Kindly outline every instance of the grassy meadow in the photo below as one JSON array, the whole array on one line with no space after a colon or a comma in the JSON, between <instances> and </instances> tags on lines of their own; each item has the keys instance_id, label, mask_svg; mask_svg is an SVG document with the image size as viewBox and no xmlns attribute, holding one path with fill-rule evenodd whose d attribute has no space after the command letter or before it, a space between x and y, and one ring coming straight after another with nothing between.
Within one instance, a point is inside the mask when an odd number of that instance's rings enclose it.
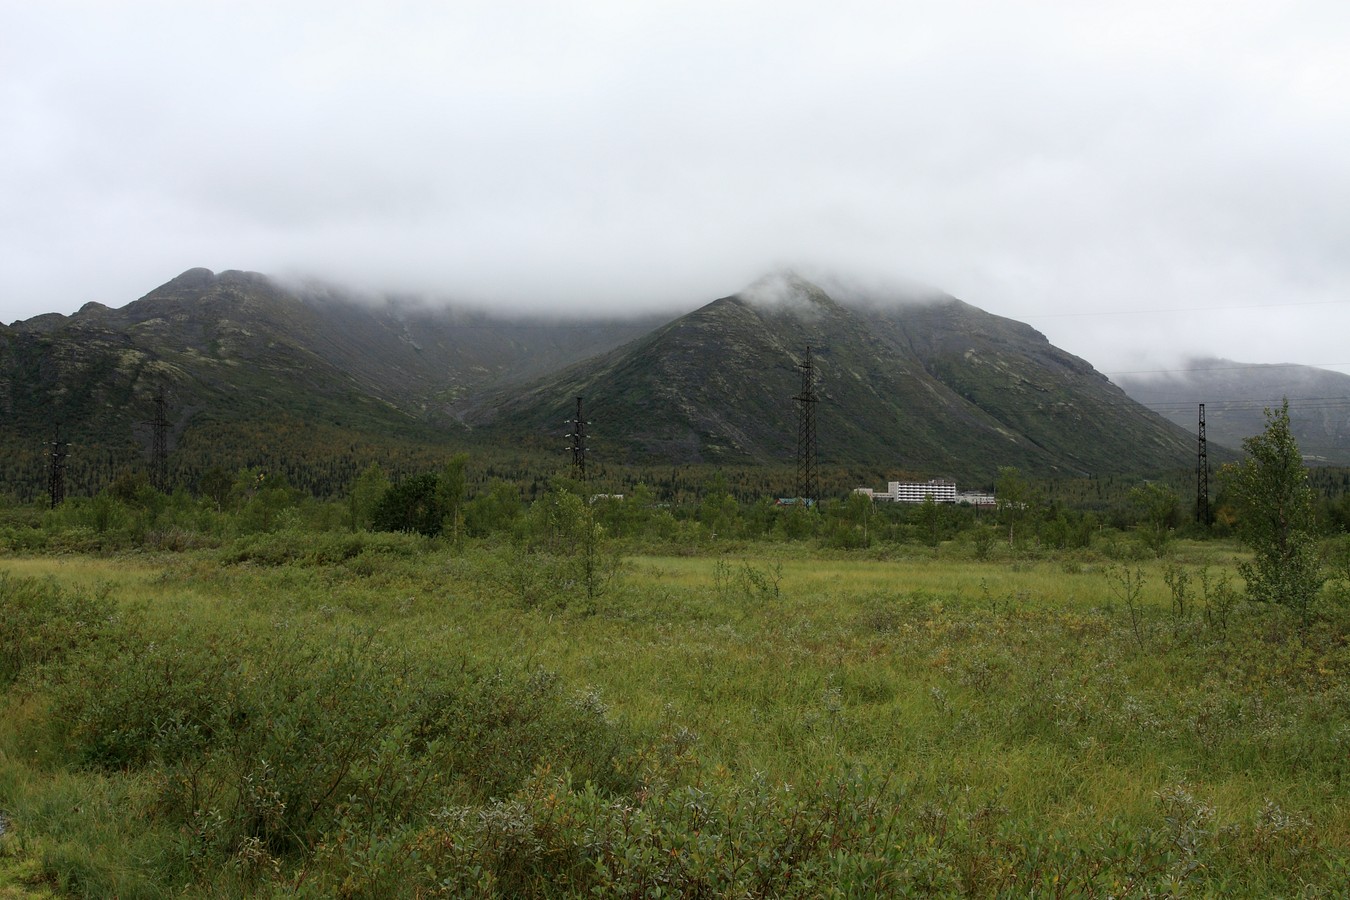
<instances>
[{"instance_id":1,"label":"grassy meadow","mask_svg":"<svg viewBox=\"0 0 1350 900\"><path fill-rule=\"evenodd\" d=\"M177 552L0 556L3 712L0 721L0 896L343 896L1342 896L1350 877L1350 810L1344 778L1350 762L1350 626L1333 583L1310 626L1279 606L1245 602L1234 570L1235 544L1175 542L1162 559L1098 550L973 552L965 543L844 553L804 543L704 543L696 552L615 547L589 582L495 541L451 541L398 534L309 535L285 532Z\"/></svg>"}]
</instances>

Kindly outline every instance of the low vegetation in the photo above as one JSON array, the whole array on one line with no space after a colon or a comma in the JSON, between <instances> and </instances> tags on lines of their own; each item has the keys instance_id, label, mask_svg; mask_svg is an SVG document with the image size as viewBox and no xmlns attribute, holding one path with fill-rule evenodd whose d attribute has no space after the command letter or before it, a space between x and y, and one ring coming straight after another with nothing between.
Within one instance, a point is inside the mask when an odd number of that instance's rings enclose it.
<instances>
[{"instance_id":1,"label":"low vegetation","mask_svg":"<svg viewBox=\"0 0 1350 900\"><path fill-rule=\"evenodd\" d=\"M1259 530L1240 528L1247 544L1183 531L1173 490L1144 485L1108 515L1063 506L1009 470L1000 479L1026 499L1001 510L875 507L853 500L812 508L737 501L722 479L710 479L697 502L665 506L644 490L603 499L563 481L529 506L510 482L467 489L464 458L421 478L394 482L367 470L345 500L321 504L252 469L220 481L214 496L162 495L137 480L50 511L11 502L0 515L0 896L168 897L819 896L1340 896L1350 878L1350 544L1324 522L1299 531L1316 559L1316 590L1289 603L1249 576L1265 549Z\"/></svg>"}]
</instances>

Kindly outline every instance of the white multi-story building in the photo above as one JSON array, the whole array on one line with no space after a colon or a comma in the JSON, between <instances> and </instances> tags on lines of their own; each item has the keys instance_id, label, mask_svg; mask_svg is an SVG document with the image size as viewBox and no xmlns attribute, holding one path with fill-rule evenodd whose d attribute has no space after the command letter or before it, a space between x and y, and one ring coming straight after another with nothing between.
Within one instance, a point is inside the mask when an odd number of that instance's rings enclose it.
<instances>
[{"instance_id":1,"label":"white multi-story building","mask_svg":"<svg viewBox=\"0 0 1350 900\"><path fill-rule=\"evenodd\" d=\"M936 503L957 503L957 492L955 482L938 479L925 482L907 482L893 481L888 483L888 489L884 492L879 492L869 488L856 488L853 492L865 495L874 500L910 503L922 503L930 495Z\"/></svg>"},{"instance_id":2,"label":"white multi-story building","mask_svg":"<svg viewBox=\"0 0 1350 900\"><path fill-rule=\"evenodd\" d=\"M936 503L956 503L956 482L944 480L931 480L927 482L888 482L888 493L894 502L921 503L931 496Z\"/></svg>"}]
</instances>

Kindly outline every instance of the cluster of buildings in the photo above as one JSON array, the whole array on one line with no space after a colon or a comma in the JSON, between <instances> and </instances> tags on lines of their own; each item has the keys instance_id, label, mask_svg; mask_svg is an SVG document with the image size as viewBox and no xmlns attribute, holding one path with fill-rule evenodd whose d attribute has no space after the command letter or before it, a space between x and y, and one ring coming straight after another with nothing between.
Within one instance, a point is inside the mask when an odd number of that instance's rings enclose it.
<instances>
[{"instance_id":1,"label":"cluster of buildings","mask_svg":"<svg viewBox=\"0 0 1350 900\"><path fill-rule=\"evenodd\" d=\"M931 496L935 503L966 504L978 507L992 507L996 504L994 495L982 492L958 491L956 483L948 480L937 479L924 482L913 482L891 481L884 492L865 487L855 488L853 493L865 495L874 501L886 501L906 503L921 503Z\"/></svg>"}]
</instances>

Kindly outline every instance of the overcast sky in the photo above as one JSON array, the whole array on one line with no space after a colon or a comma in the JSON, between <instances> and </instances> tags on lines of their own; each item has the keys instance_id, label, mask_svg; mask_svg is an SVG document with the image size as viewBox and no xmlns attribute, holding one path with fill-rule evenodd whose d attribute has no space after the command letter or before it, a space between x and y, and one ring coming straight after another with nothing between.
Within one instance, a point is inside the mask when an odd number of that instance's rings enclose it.
<instances>
[{"instance_id":1,"label":"overcast sky","mask_svg":"<svg viewBox=\"0 0 1350 900\"><path fill-rule=\"evenodd\" d=\"M1168 367L1187 352L1350 369L1350 2L1065 1L1061 2L596 2L284 2L0 0L0 321L75 310L90 299L120 307L191 266L317 276L374 290L410 290L516 308L689 310L785 265L926 283L990 311L1024 320L1106 373Z\"/></svg>"}]
</instances>

